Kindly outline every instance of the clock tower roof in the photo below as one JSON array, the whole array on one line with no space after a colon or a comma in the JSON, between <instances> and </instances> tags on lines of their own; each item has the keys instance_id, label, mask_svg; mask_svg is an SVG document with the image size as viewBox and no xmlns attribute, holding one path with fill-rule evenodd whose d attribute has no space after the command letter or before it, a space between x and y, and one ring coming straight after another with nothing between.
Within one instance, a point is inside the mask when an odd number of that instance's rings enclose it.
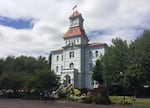
<instances>
[{"instance_id":1,"label":"clock tower roof","mask_svg":"<svg viewBox=\"0 0 150 108\"><path fill-rule=\"evenodd\" d=\"M74 17L81 16L81 12L80 14L77 10L75 11L74 11L72 15L69 17L70 19Z\"/></svg>"},{"instance_id":2,"label":"clock tower roof","mask_svg":"<svg viewBox=\"0 0 150 108\"><path fill-rule=\"evenodd\" d=\"M89 40L87 36L86 35L85 31L83 27L83 21L84 21L82 17L81 12L80 14L77 10L73 12L73 13L69 18L70 22L70 26L66 33L65 32L63 39L64 37L64 39L78 36L81 37L88 42Z\"/></svg>"},{"instance_id":3,"label":"clock tower roof","mask_svg":"<svg viewBox=\"0 0 150 108\"><path fill-rule=\"evenodd\" d=\"M64 38L68 38L76 36L81 36L85 39L88 40L88 38L85 33L84 29L82 29L79 27L75 27L73 28L69 28L69 30L64 34Z\"/></svg>"}]
</instances>

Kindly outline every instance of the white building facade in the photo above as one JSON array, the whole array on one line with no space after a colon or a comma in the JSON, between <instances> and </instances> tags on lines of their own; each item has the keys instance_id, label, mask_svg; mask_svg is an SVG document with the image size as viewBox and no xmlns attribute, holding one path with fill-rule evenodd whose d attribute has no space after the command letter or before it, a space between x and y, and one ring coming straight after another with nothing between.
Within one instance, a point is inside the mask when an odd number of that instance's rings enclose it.
<instances>
[{"instance_id":1,"label":"white building facade","mask_svg":"<svg viewBox=\"0 0 150 108\"><path fill-rule=\"evenodd\" d=\"M84 21L81 14L77 11L74 11L72 15L69 17L70 23L70 25L68 31L64 34L63 38L66 44L61 49L55 50L51 52L51 70L53 70L61 79L61 83L65 86L69 85L67 84L72 84L74 88L88 88L92 89L95 84L93 80L92 79L92 71L95 64L95 61L100 58L100 55L103 55L105 51L105 49L107 45L103 43L89 43L89 41L88 37L87 37L83 27L83 21Z\"/></svg>"}]
</instances>

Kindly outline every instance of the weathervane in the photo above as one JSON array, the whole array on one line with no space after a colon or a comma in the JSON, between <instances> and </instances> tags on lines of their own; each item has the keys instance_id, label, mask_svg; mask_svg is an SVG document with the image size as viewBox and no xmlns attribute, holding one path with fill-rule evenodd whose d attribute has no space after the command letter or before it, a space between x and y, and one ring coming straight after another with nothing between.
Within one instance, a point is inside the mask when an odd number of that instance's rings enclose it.
<instances>
[{"instance_id":1,"label":"weathervane","mask_svg":"<svg viewBox=\"0 0 150 108\"><path fill-rule=\"evenodd\" d=\"M77 5L76 5L72 8L73 10L74 11L77 7Z\"/></svg>"}]
</instances>

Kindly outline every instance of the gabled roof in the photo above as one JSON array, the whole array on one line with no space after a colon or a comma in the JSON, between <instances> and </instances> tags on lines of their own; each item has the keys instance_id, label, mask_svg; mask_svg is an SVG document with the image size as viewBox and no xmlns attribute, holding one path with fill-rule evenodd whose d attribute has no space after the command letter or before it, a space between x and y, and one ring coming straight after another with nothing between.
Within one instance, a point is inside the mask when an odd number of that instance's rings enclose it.
<instances>
[{"instance_id":1,"label":"gabled roof","mask_svg":"<svg viewBox=\"0 0 150 108\"><path fill-rule=\"evenodd\" d=\"M72 17L80 16L81 15L77 10L68 18L74 18Z\"/></svg>"},{"instance_id":2,"label":"gabled roof","mask_svg":"<svg viewBox=\"0 0 150 108\"><path fill-rule=\"evenodd\" d=\"M84 29L82 29L78 26L74 27L69 28L69 30L64 34L64 38L68 38L78 36L83 36L83 39L84 37L87 41L88 39L88 38L85 33Z\"/></svg>"}]
</instances>

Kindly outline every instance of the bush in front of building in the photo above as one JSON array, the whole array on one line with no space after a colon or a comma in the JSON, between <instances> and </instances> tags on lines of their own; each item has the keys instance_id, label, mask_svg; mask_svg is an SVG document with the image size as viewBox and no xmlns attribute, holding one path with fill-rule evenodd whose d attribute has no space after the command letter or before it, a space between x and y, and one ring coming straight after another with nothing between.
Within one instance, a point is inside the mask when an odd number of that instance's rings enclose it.
<instances>
[{"instance_id":1,"label":"bush in front of building","mask_svg":"<svg viewBox=\"0 0 150 108\"><path fill-rule=\"evenodd\" d=\"M60 92L58 95L59 98L62 99L67 99L68 95L69 97L69 92L65 91L67 92Z\"/></svg>"},{"instance_id":2,"label":"bush in front of building","mask_svg":"<svg viewBox=\"0 0 150 108\"><path fill-rule=\"evenodd\" d=\"M83 100L80 102L85 103L92 103L92 101L91 97L87 96L81 99Z\"/></svg>"},{"instance_id":3,"label":"bush in front of building","mask_svg":"<svg viewBox=\"0 0 150 108\"><path fill-rule=\"evenodd\" d=\"M107 90L107 88L103 85L99 85L98 88L95 88L92 93L92 99L94 103L99 104L111 104L111 102L108 95Z\"/></svg>"}]
</instances>

